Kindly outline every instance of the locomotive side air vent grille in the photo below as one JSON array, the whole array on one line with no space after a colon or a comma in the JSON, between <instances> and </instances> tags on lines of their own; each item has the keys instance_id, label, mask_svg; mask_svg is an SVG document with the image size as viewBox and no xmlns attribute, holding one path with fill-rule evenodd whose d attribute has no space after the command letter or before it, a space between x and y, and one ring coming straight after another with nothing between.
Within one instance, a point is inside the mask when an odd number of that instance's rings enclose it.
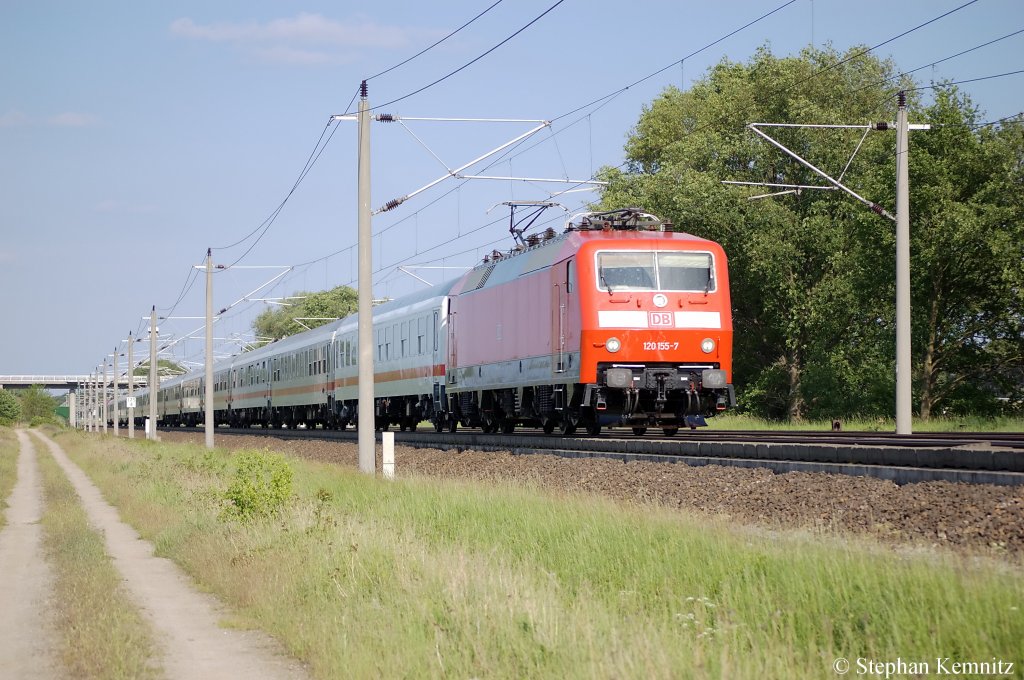
<instances>
[{"instance_id":1,"label":"locomotive side air vent grille","mask_svg":"<svg viewBox=\"0 0 1024 680\"><path fill-rule=\"evenodd\" d=\"M487 268L487 269L481 277L480 280L474 289L479 289L483 287L486 283L494 269L494 265L493 264Z\"/></svg>"}]
</instances>

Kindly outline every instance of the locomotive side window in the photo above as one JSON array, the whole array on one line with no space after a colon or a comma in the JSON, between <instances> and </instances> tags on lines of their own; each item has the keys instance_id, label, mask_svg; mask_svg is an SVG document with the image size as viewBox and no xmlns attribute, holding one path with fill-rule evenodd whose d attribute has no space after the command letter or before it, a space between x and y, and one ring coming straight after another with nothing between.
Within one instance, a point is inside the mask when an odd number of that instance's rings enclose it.
<instances>
[{"instance_id":1,"label":"locomotive side window","mask_svg":"<svg viewBox=\"0 0 1024 680\"><path fill-rule=\"evenodd\" d=\"M628 291L654 290L669 291L698 291L705 292L714 290L713 262L711 253L674 251L650 252L629 251L625 252L602 252L597 255L598 286L600 290L611 291L621 290Z\"/></svg>"}]
</instances>

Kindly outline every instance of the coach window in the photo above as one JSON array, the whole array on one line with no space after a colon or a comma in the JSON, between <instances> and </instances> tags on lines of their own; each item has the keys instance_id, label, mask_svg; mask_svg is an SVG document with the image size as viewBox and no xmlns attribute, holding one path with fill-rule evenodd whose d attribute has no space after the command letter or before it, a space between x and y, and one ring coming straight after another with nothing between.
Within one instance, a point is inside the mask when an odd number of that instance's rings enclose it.
<instances>
[{"instance_id":1,"label":"coach window","mask_svg":"<svg viewBox=\"0 0 1024 680\"><path fill-rule=\"evenodd\" d=\"M566 291L568 295L574 292L575 284L575 269L573 260L569 260L566 264Z\"/></svg>"}]
</instances>

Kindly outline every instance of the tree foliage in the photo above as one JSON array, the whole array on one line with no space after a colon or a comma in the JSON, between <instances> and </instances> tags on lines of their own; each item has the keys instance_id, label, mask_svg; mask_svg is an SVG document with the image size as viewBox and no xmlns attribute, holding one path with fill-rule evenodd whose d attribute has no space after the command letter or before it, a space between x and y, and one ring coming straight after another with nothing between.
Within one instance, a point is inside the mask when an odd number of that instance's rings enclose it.
<instances>
[{"instance_id":1,"label":"tree foliage","mask_svg":"<svg viewBox=\"0 0 1024 680\"><path fill-rule=\"evenodd\" d=\"M37 385L32 385L20 395L21 419L27 421L55 421L55 410L58 406L59 400Z\"/></svg>"},{"instance_id":2,"label":"tree foliage","mask_svg":"<svg viewBox=\"0 0 1024 680\"><path fill-rule=\"evenodd\" d=\"M0 389L0 426L9 426L20 420L21 416L21 404L17 397L9 390Z\"/></svg>"},{"instance_id":3,"label":"tree foliage","mask_svg":"<svg viewBox=\"0 0 1024 680\"><path fill-rule=\"evenodd\" d=\"M342 318L356 311L358 307L358 297L356 291L347 286L339 286L330 290L318 292L295 292L286 302L288 306L276 306L266 310L255 318L252 324L252 328L258 339L275 340L328 323L333 319Z\"/></svg>"},{"instance_id":4,"label":"tree foliage","mask_svg":"<svg viewBox=\"0 0 1024 680\"><path fill-rule=\"evenodd\" d=\"M174 361L166 359L157 359L157 369L160 377L164 377L180 375L187 373L187 369ZM149 361L145 360L142 364L136 367L133 371L134 376L148 377L150 369Z\"/></svg>"},{"instance_id":5,"label":"tree foliage","mask_svg":"<svg viewBox=\"0 0 1024 680\"><path fill-rule=\"evenodd\" d=\"M721 242L730 258L735 337L735 378L744 407L763 416L792 418L893 413L894 361L895 226L839 190L807 190L759 200L747 199L779 189L724 185L723 180L823 186L824 180L745 128L749 122L850 124L895 120L894 88L914 85L899 76L892 62L828 49L806 49L797 56L778 59L764 47L746 64L721 61L686 93L670 86L644 111L626 143L627 168L606 170L602 207L638 206L669 218L682 230ZM968 386L994 396L1020 390L1021 382L1000 378L1021 367L1021 157L1020 125L975 129L976 115L967 98L946 87L927 108L910 95L911 117L949 126L911 135L914 350L918 395L925 416ZM893 211L895 200L894 133L854 130L771 128L772 136L857 192Z\"/></svg>"}]
</instances>

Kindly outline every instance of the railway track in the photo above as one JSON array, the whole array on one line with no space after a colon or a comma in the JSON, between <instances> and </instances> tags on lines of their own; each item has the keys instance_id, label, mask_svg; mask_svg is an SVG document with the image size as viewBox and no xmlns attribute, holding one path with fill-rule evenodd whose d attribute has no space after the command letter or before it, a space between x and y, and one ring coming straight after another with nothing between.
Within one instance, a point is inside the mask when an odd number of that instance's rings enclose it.
<instances>
[{"instance_id":1,"label":"railway track","mask_svg":"<svg viewBox=\"0 0 1024 680\"><path fill-rule=\"evenodd\" d=\"M466 430L452 434L422 431L394 433L397 445L445 450L508 451L517 455L546 454L572 458L609 458L626 462L638 460L693 465L724 465L742 467L765 467L777 472L817 472L876 477L902 484L929 481L947 481L979 484L1024 485L1024 433L934 433L915 435L845 432L839 433L739 431L688 432L676 437L640 437L613 430L596 437L559 437L528 430L512 435L486 434ZM300 438L356 442L357 432L313 429L279 430L218 428L216 434Z\"/></svg>"}]
</instances>

